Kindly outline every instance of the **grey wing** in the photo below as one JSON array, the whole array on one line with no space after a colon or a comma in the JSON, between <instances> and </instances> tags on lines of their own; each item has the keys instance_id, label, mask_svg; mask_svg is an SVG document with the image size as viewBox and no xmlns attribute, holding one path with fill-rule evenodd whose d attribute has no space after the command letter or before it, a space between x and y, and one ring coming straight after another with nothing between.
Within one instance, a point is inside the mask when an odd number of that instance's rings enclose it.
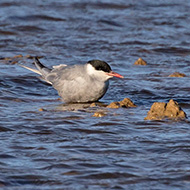
<instances>
[{"instance_id":1,"label":"grey wing","mask_svg":"<svg viewBox=\"0 0 190 190\"><path fill-rule=\"evenodd\" d=\"M57 66L53 68L49 74L47 76L47 80L51 82L52 84L61 82L66 81L71 81L76 80L79 76L79 79L82 75L83 76L82 67L77 65L73 66L67 66L67 67L63 65L58 66L57 68Z\"/></svg>"}]
</instances>

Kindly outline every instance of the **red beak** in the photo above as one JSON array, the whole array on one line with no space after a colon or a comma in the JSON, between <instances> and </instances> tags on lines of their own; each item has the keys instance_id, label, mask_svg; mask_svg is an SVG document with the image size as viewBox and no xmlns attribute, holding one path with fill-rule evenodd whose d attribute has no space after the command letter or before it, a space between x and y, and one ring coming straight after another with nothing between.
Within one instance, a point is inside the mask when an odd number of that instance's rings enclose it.
<instances>
[{"instance_id":1,"label":"red beak","mask_svg":"<svg viewBox=\"0 0 190 190\"><path fill-rule=\"evenodd\" d=\"M115 72L112 71L106 74L109 76L111 76L121 78L125 78L123 76Z\"/></svg>"}]
</instances>

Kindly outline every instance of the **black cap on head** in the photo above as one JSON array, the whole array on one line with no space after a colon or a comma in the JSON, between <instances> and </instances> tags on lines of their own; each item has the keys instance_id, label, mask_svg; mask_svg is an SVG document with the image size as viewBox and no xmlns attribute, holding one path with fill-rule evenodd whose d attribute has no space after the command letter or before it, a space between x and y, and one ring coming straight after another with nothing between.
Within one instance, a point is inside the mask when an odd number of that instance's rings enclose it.
<instances>
[{"instance_id":1,"label":"black cap on head","mask_svg":"<svg viewBox=\"0 0 190 190\"><path fill-rule=\"evenodd\" d=\"M88 63L92 65L96 70L101 70L105 72L109 72L108 73L113 70L111 68L106 62L99 60L91 60L86 63Z\"/></svg>"}]
</instances>

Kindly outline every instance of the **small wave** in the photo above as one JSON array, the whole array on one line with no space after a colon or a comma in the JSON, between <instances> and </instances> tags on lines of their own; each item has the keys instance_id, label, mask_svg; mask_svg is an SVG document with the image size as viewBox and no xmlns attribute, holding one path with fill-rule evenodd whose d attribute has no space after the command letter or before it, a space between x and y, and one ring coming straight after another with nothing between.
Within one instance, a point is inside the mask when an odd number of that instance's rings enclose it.
<instances>
[{"instance_id":1,"label":"small wave","mask_svg":"<svg viewBox=\"0 0 190 190\"><path fill-rule=\"evenodd\" d=\"M177 55L175 54L180 55L189 55L190 53L190 49L183 48L173 47L169 47L167 48L158 48L152 49L152 51L160 53L169 54L174 54Z\"/></svg>"},{"instance_id":2,"label":"small wave","mask_svg":"<svg viewBox=\"0 0 190 190\"><path fill-rule=\"evenodd\" d=\"M24 16L12 16L8 17L8 19L16 21L34 21L39 20L54 21L64 21L66 20L62 18L52 17L54 16L40 15L28 15Z\"/></svg>"}]
</instances>

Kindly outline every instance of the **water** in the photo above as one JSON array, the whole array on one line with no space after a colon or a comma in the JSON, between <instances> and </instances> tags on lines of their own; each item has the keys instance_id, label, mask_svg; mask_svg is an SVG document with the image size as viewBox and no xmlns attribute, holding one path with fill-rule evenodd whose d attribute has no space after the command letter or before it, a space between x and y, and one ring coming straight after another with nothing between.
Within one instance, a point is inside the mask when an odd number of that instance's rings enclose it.
<instances>
[{"instance_id":1,"label":"water","mask_svg":"<svg viewBox=\"0 0 190 190\"><path fill-rule=\"evenodd\" d=\"M29 1L19 0L15 1L7 0L0 0L0 58L22 55L41 56L41 61L47 65L83 63L91 59L101 59L107 61L115 71L125 76L123 80L116 79L112 80L109 90L101 101L108 104L113 101L119 101L126 97L130 98L137 106L136 108L108 110L106 116L101 118L91 117L96 110L92 108L68 109L58 100L59 96L52 87L40 81L33 73L1 59L0 64L0 183L1 189L123 189L188 190L190 185L190 130L188 121L145 121L144 119L153 102L167 102L172 98L177 101L189 118L190 114L190 86L189 81L190 47L190 2L185 0L164 1L160 0L154 1L113 1L109 0L97 1L63 1L47 0ZM148 62L148 66L134 66L133 64L140 56ZM171 78L167 76L176 71L186 74L185 78ZM19 62L29 66L32 62L32 59L20 58Z\"/></svg>"}]
</instances>

